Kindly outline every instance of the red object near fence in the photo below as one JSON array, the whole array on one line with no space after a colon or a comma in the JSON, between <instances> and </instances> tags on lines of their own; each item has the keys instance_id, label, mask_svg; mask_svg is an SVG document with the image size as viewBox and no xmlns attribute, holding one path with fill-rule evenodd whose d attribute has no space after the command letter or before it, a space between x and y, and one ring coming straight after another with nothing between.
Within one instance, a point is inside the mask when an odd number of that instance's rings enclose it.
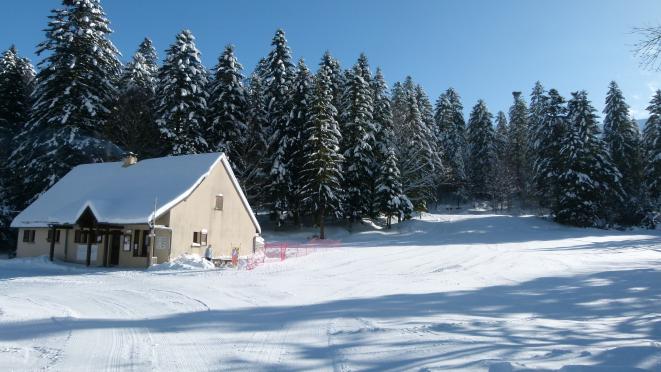
<instances>
[{"instance_id":1,"label":"red object near fence","mask_svg":"<svg viewBox=\"0 0 661 372\"><path fill-rule=\"evenodd\" d=\"M341 241L337 240L316 239L312 239L307 242L302 243L285 241L281 242L265 242L263 252L255 252L252 257L248 259L246 269L251 270L265 262L283 261L289 258L305 256L320 249L341 248Z\"/></svg>"}]
</instances>

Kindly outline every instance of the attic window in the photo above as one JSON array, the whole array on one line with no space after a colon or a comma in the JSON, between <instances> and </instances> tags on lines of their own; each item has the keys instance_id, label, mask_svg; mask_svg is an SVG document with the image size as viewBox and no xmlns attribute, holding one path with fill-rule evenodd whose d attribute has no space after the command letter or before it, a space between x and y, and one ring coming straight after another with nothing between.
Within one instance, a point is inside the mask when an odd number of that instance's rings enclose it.
<instances>
[{"instance_id":1,"label":"attic window","mask_svg":"<svg viewBox=\"0 0 661 372\"><path fill-rule=\"evenodd\" d=\"M223 210L223 196L222 194L218 194L215 198L215 209L218 210Z\"/></svg>"}]
</instances>

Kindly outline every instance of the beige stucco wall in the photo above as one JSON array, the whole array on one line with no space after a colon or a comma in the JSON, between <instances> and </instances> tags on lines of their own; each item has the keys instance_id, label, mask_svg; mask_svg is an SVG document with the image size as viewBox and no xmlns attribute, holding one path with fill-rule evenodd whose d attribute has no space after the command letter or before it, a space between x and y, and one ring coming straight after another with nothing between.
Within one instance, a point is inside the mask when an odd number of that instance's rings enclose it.
<instances>
[{"instance_id":1,"label":"beige stucco wall","mask_svg":"<svg viewBox=\"0 0 661 372\"><path fill-rule=\"evenodd\" d=\"M60 233L60 242L55 243L54 259L59 260L84 264L86 263L86 254L87 244L74 243L76 229L62 229ZM19 229L19 241L17 245L17 257L31 257L43 255L48 256L50 251L50 244L47 240L48 228L32 228L35 232L35 241L31 243L22 242L23 229ZM147 267L147 257L134 257L132 248L128 251L124 251L120 240L119 267L127 267L142 268ZM110 244L107 252L106 247L105 240L111 238L104 235L99 243L95 244L97 252L96 259L90 262L90 266L103 266L104 260L104 255L108 254L108 263L110 259ZM154 249L154 256L157 257L157 263L168 262L170 255L168 250ZM126 225L122 231L123 235L136 230L149 230L148 225ZM157 236L166 236L171 241L171 232L166 229L159 229L155 231ZM84 253L80 260L77 253L80 245ZM131 241L131 248L133 245L133 241Z\"/></svg>"},{"instance_id":2,"label":"beige stucco wall","mask_svg":"<svg viewBox=\"0 0 661 372\"><path fill-rule=\"evenodd\" d=\"M204 256L206 247L198 247L193 245L193 233L206 229L208 233L208 244L212 246L215 257L230 256L233 247L240 248L239 255L247 255L252 253L253 245L253 240L256 235L256 229L247 210L246 210L223 162L220 162L189 196L170 210L169 221L172 228L172 258L184 253L196 253ZM223 211L215 209L215 196L221 193L224 197Z\"/></svg>"}]
</instances>

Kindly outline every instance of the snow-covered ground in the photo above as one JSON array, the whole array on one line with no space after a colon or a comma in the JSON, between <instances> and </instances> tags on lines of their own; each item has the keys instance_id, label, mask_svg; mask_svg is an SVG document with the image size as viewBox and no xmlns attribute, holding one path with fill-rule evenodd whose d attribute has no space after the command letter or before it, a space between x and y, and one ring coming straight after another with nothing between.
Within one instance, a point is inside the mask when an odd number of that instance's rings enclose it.
<instances>
[{"instance_id":1,"label":"snow-covered ground","mask_svg":"<svg viewBox=\"0 0 661 372\"><path fill-rule=\"evenodd\" d=\"M616 371L643 370L661 371L661 232L641 230L623 232L568 228L533 217L514 217L483 214L427 215L422 219L403 223L391 231L371 230L341 234L342 248L261 266L252 271L210 270L198 265L174 265L148 271L100 269L87 269L70 265L53 265L42 259L0 261L0 370L184 370L189 371L212 370L433 370L508 371L526 368L574 371ZM332 229L330 238L340 236L339 229ZM301 239L302 234L291 234L290 239Z\"/></svg>"}]
</instances>

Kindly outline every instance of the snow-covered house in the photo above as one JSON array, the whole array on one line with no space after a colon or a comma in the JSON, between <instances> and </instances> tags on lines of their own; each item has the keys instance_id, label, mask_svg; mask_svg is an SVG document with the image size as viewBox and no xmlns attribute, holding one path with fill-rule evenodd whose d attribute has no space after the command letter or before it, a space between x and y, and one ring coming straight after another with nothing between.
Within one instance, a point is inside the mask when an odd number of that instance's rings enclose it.
<instances>
[{"instance_id":1,"label":"snow-covered house","mask_svg":"<svg viewBox=\"0 0 661 372\"><path fill-rule=\"evenodd\" d=\"M261 229L246 199L225 155L221 153L202 154L166 157L140 161L132 154L127 155L122 162L101 163L80 165L73 169L13 220L11 226L19 229L17 257L47 255L55 259L98 266L146 267L150 264L165 262L184 253L196 253L202 255L212 252L215 258L229 257L233 254L246 255L252 253Z\"/></svg>"}]
</instances>

